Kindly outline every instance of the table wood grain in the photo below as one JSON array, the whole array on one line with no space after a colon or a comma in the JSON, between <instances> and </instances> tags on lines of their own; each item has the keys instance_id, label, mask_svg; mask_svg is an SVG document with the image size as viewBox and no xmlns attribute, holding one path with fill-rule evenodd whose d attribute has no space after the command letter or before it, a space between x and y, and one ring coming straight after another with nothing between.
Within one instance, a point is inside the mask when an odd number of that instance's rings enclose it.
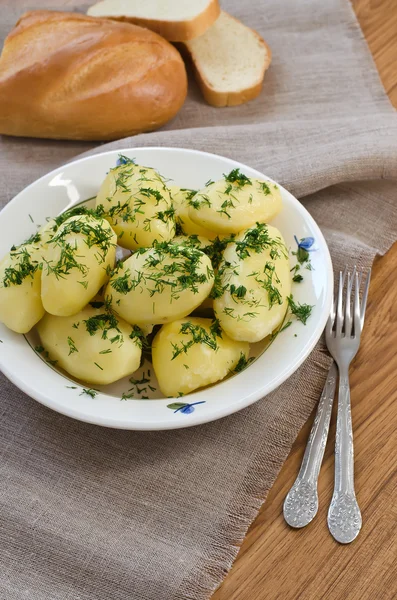
<instances>
[{"instance_id":1,"label":"table wood grain","mask_svg":"<svg viewBox=\"0 0 397 600\"><path fill-rule=\"evenodd\" d=\"M326 518L333 488L335 417L334 413L319 485L320 510L312 524L301 530L291 530L284 521L282 511L283 501L297 474L314 414L301 432L258 516L248 533L232 569L211 600L395 600L397 595L397 309L397 243L384 257L375 259L365 329L361 349L351 369L351 389L355 452L356 490L363 517L363 528L356 541L348 546L339 546L328 533ZM373 55L386 91L397 108L397 0L351 0Z\"/></svg>"}]
</instances>

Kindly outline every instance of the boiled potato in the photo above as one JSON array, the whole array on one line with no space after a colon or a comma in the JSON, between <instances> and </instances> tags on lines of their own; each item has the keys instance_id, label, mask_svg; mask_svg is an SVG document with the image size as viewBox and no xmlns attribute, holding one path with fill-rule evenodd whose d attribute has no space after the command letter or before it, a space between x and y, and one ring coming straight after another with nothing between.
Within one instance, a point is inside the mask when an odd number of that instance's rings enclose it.
<instances>
[{"instance_id":1,"label":"boiled potato","mask_svg":"<svg viewBox=\"0 0 397 600\"><path fill-rule=\"evenodd\" d=\"M190 202L188 214L191 220L196 224L221 234L238 233L252 226L257 222L262 223L268 222L278 214L282 207L281 193L277 185L271 182L246 177L237 168L217 182L211 182L194 196Z\"/></svg>"},{"instance_id":2,"label":"boiled potato","mask_svg":"<svg viewBox=\"0 0 397 600\"><path fill-rule=\"evenodd\" d=\"M114 265L117 239L108 222L90 215L78 215L68 219L59 227L47 246L42 272L42 288L41 292L42 300L45 310L53 315L64 316L72 315L80 311L95 295L107 280Z\"/></svg>"},{"instance_id":3,"label":"boiled potato","mask_svg":"<svg viewBox=\"0 0 397 600\"><path fill-rule=\"evenodd\" d=\"M12 330L18 333L27 333L44 315L44 310L41 298L41 277L40 262L36 259L39 252L38 237L35 235L36 243L30 244L24 244L10 251L0 262L0 321Z\"/></svg>"},{"instance_id":4,"label":"boiled potato","mask_svg":"<svg viewBox=\"0 0 397 600\"><path fill-rule=\"evenodd\" d=\"M63 317L46 314L37 327L41 342L51 359L57 361L57 365L74 377L90 384L105 385L132 374L140 367L142 348L141 339L130 325L103 308L95 308L89 305L77 314L71 316Z\"/></svg>"},{"instance_id":5,"label":"boiled potato","mask_svg":"<svg viewBox=\"0 0 397 600\"><path fill-rule=\"evenodd\" d=\"M214 280L214 276L210 259L203 253L197 249L171 244L159 244L152 248L134 254L118 267L117 271L113 274L104 294L111 299L111 305L116 312L129 323L140 325L153 324L162 324L185 316L197 307L210 293Z\"/></svg>"},{"instance_id":6,"label":"boiled potato","mask_svg":"<svg viewBox=\"0 0 397 600\"><path fill-rule=\"evenodd\" d=\"M229 244L224 252L218 275L217 296L214 301L214 310L223 330L233 339L256 342L271 334L282 322L288 307L287 297L291 292L291 279L288 252L280 232L273 226L258 223L256 226L240 234L235 239L234 243Z\"/></svg>"},{"instance_id":7,"label":"boiled potato","mask_svg":"<svg viewBox=\"0 0 397 600\"><path fill-rule=\"evenodd\" d=\"M144 247L151 247L155 240L159 242L171 240L175 234L174 207L173 209L170 193L163 179L155 169L139 166L129 162L110 170L101 187L96 199L96 205L97 209L103 210L104 217L108 220L117 235L119 245L132 250Z\"/></svg>"},{"instance_id":8,"label":"boiled potato","mask_svg":"<svg viewBox=\"0 0 397 600\"><path fill-rule=\"evenodd\" d=\"M171 186L170 191L175 211L175 220L180 226L184 234L188 236L196 235L204 238L211 239L215 238L217 234L214 232L193 222L189 216L189 206L197 191L188 189L180 188L177 186Z\"/></svg>"},{"instance_id":9,"label":"boiled potato","mask_svg":"<svg viewBox=\"0 0 397 600\"><path fill-rule=\"evenodd\" d=\"M189 393L198 388L210 385L225 378L237 365L239 361L248 359L249 349L249 344L245 342L238 342L231 339L220 329L217 321L209 319L190 317L164 325L156 335L153 341L152 350L153 365L160 388L164 395L173 397Z\"/></svg>"}]
</instances>

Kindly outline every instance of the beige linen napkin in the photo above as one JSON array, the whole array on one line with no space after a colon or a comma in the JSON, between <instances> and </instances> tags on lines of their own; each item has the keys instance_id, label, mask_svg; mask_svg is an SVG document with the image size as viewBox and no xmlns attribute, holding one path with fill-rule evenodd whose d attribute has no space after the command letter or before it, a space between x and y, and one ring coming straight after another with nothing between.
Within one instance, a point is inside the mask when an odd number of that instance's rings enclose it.
<instances>
[{"instance_id":1,"label":"beige linen napkin","mask_svg":"<svg viewBox=\"0 0 397 600\"><path fill-rule=\"evenodd\" d=\"M176 431L144 433L110 430L78 422L57 414L31 400L0 375L1 424L0 549L0 598L6 600L203 600L208 598L230 568L239 546L284 461L297 434L318 400L329 362L321 343L298 372L274 393L238 414L204 426ZM246 105L221 110L206 106L193 82L189 98L178 117L162 131L109 144L94 150L153 145L196 148L222 154L246 163L275 178L299 196L321 226L330 246L336 269L347 263L368 266L377 252L385 253L397 234L396 183L391 180L397 176L397 118L381 86L376 70L348 0L297 0L238 1L223 2L224 8L258 30L272 47L274 57L260 98ZM0 198L3 205L32 180L93 146L89 144L2 138L0 148ZM0 29L2 39L24 10L38 8L84 10L87 2L46 0L2 1Z\"/></svg>"}]
</instances>

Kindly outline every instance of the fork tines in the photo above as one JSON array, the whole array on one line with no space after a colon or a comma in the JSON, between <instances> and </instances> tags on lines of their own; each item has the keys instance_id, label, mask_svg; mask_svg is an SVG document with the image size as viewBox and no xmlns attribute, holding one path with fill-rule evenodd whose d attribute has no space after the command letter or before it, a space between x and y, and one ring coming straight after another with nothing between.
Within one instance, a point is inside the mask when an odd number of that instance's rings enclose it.
<instances>
[{"instance_id":1,"label":"fork tines","mask_svg":"<svg viewBox=\"0 0 397 600\"><path fill-rule=\"evenodd\" d=\"M351 272L347 267L339 273L339 286L336 301L334 300L330 317L327 326L329 334L338 337L355 337L360 335L363 327L371 274L371 268L367 273L357 270L355 265ZM363 284L362 296L360 302L360 290Z\"/></svg>"}]
</instances>

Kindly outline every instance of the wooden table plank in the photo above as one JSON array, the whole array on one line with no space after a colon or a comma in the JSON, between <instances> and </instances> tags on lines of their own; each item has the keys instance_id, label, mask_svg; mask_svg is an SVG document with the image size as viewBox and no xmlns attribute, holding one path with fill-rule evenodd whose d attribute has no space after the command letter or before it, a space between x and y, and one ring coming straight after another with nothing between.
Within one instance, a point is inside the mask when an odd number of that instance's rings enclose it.
<instances>
[{"instance_id":1,"label":"wooden table plank","mask_svg":"<svg viewBox=\"0 0 397 600\"><path fill-rule=\"evenodd\" d=\"M292 530L285 524L282 514L283 501L298 471L311 425L312 418L301 432L278 478L242 546L235 564L223 583L213 595L212 600L346 600L391 600L397 598L397 471L396 457L397 439L397 269L397 243L385 257L377 259L374 266L365 331L360 352L351 369L352 408L355 442L356 490L363 515L363 528L357 540L348 546L341 546L334 541L327 529L326 516L333 489L335 418L334 413L319 486L320 510L314 522L304 530ZM386 91L397 108L397 0L353 0L353 5L373 55Z\"/></svg>"}]
</instances>

